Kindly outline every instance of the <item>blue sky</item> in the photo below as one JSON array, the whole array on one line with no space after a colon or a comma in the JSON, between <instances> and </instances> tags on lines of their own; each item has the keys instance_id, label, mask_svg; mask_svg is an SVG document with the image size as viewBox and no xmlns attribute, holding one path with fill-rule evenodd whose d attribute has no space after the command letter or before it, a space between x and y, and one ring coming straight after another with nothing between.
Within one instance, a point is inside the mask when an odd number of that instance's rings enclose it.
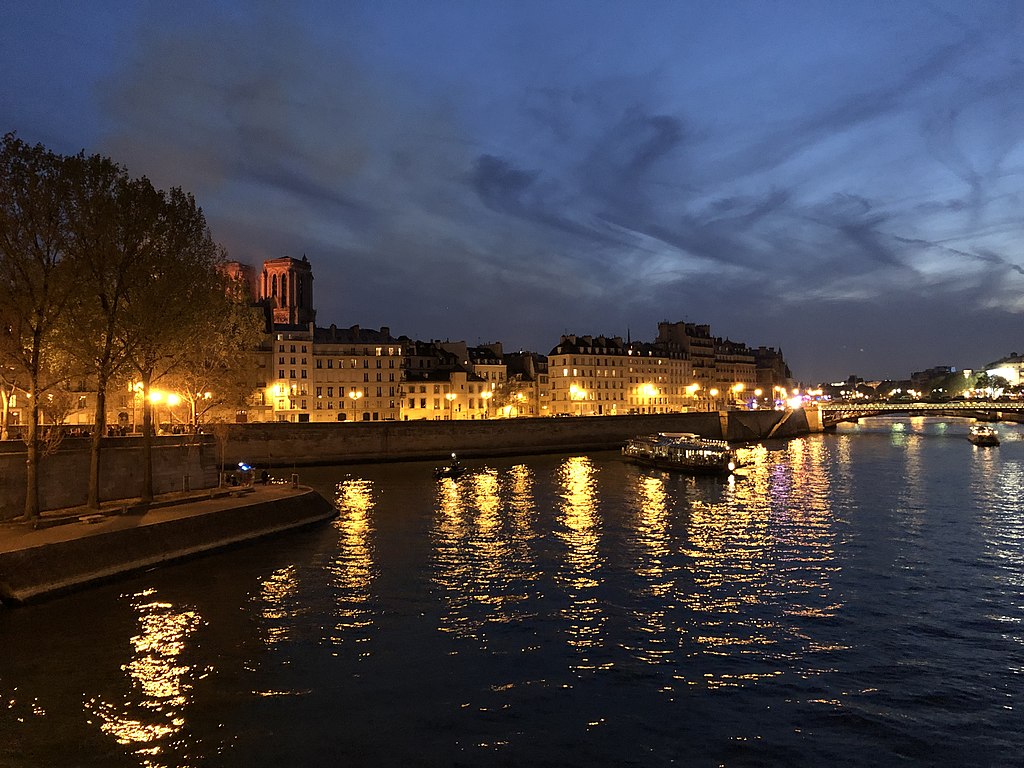
<instances>
[{"instance_id":1,"label":"blue sky","mask_svg":"<svg viewBox=\"0 0 1024 768\"><path fill-rule=\"evenodd\" d=\"M94 1L11 5L0 28L0 129L61 151L105 153L162 187L181 186L197 195L217 240L242 262L305 253L313 263L319 323L391 328L394 334L488 342L547 352L564 332L653 338L660 320L710 323L715 334L783 349L796 375L809 383L847 376L898 377L935 365L977 366L1024 348L1024 3L618 2L115 3Z\"/></svg>"}]
</instances>

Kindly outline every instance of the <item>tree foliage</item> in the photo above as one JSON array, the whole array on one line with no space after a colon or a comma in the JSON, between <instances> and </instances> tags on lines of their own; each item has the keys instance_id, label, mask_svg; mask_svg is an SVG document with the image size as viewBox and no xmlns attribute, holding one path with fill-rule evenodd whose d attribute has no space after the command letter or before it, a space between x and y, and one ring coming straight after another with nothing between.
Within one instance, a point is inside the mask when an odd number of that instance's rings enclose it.
<instances>
[{"instance_id":1,"label":"tree foliage","mask_svg":"<svg viewBox=\"0 0 1024 768\"><path fill-rule=\"evenodd\" d=\"M27 460L25 516L31 518L39 515L38 467L42 449L39 425L41 396L73 375L77 361L69 346L70 334L64 325L65 312L75 288L75 281L67 260L68 226L71 214L67 159L51 152L41 145L30 146L8 133L0 143L0 365L18 380L28 399L29 411L26 428Z\"/></svg>"},{"instance_id":2,"label":"tree foliage","mask_svg":"<svg viewBox=\"0 0 1024 768\"><path fill-rule=\"evenodd\" d=\"M212 238L202 211L192 196L178 188L160 192L145 178L134 179L110 159L96 155L60 156L39 145L31 146L8 133L0 146L0 388L4 429L11 396L21 391L29 404L26 426L28 448L26 516L38 516L38 462L47 450L40 423L60 424L66 417L71 398L66 382L87 377L97 394L88 503L99 505L99 468L108 386L135 378L143 385L145 496L152 497L152 410L148 396L153 383L174 377L191 401L195 423L210 406L244 400L245 384L253 381L241 363L260 338L258 321L223 273L224 255Z\"/></svg>"}]
</instances>

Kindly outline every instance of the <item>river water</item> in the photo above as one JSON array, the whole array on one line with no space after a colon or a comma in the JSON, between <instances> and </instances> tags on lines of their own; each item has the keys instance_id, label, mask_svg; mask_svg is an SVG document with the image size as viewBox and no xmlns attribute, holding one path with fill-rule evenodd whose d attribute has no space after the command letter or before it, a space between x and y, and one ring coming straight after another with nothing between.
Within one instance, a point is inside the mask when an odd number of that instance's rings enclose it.
<instances>
[{"instance_id":1,"label":"river water","mask_svg":"<svg viewBox=\"0 0 1024 768\"><path fill-rule=\"evenodd\" d=\"M435 480L427 463L304 469L300 476L337 501L341 514L333 524L155 571L30 607L0 612L0 766L253 766L432 765L631 766L1020 765L1024 751L1024 427L1001 425L1002 447L982 450L966 442L967 421L872 419L838 432L769 445L736 482L637 469L610 453L530 457L472 462L480 471L459 481Z\"/></svg>"}]
</instances>

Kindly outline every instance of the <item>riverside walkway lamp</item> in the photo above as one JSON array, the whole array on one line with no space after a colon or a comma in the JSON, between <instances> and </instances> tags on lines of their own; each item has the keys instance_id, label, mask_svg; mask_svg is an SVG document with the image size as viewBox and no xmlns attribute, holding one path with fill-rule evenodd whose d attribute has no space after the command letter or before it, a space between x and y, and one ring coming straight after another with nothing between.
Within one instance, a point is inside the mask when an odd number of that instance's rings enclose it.
<instances>
[{"instance_id":1,"label":"riverside walkway lamp","mask_svg":"<svg viewBox=\"0 0 1024 768\"><path fill-rule=\"evenodd\" d=\"M356 416L357 416L356 410L358 406L358 400L364 396L362 391L353 389L353 390L349 392L348 397L352 399L353 411L353 421L357 420Z\"/></svg>"},{"instance_id":2,"label":"riverside walkway lamp","mask_svg":"<svg viewBox=\"0 0 1024 768\"><path fill-rule=\"evenodd\" d=\"M450 420L454 420L454 403L457 396L454 392L449 392L445 394L445 398L449 403L450 416Z\"/></svg>"}]
</instances>

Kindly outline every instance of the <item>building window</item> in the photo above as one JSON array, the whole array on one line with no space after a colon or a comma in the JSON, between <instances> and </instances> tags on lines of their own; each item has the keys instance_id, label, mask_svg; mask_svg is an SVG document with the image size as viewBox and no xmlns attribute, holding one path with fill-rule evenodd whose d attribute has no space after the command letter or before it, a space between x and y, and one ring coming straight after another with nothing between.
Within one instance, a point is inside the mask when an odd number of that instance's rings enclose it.
<instances>
[{"instance_id":1,"label":"building window","mask_svg":"<svg viewBox=\"0 0 1024 768\"><path fill-rule=\"evenodd\" d=\"M279 379L283 379L284 377L284 370L280 368L278 376Z\"/></svg>"},{"instance_id":2,"label":"building window","mask_svg":"<svg viewBox=\"0 0 1024 768\"><path fill-rule=\"evenodd\" d=\"M323 367L322 364L323 361L321 359L317 359L316 362L316 367L317 369L321 369Z\"/></svg>"},{"instance_id":3,"label":"building window","mask_svg":"<svg viewBox=\"0 0 1024 768\"><path fill-rule=\"evenodd\" d=\"M333 358L328 358L327 363L327 368L332 370L333 366Z\"/></svg>"},{"instance_id":4,"label":"building window","mask_svg":"<svg viewBox=\"0 0 1024 768\"><path fill-rule=\"evenodd\" d=\"M327 389L327 396L329 397L333 397L333 392L334 388L332 386L328 386Z\"/></svg>"},{"instance_id":5,"label":"building window","mask_svg":"<svg viewBox=\"0 0 1024 768\"><path fill-rule=\"evenodd\" d=\"M364 373L363 376L363 381L365 382L369 382L369 375L368 373Z\"/></svg>"}]
</instances>

